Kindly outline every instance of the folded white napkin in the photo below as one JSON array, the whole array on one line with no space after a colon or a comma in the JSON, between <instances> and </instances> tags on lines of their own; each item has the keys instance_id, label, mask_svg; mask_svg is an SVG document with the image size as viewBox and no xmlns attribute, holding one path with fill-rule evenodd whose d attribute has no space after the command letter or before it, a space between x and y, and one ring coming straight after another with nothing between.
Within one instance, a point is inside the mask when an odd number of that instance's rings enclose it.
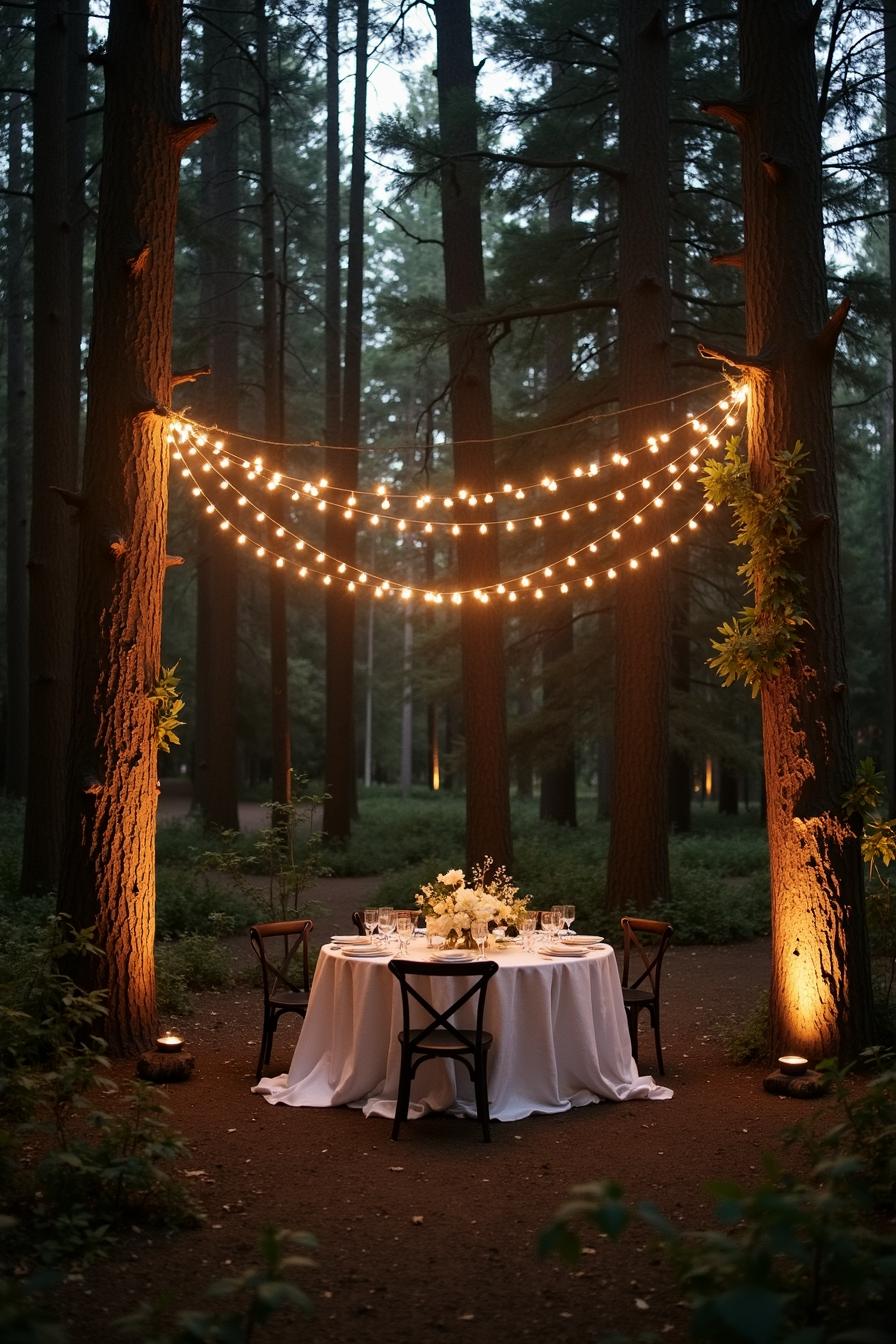
<instances>
[{"instance_id":1,"label":"folded white napkin","mask_svg":"<svg viewBox=\"0 0 896 1344\"><path fill-rule=\"evenodd\" d=\"M548 957L568 958L583 957L588 955L591 949L586 947L562 946L563 947L544 948L540 950L541 955Z\"/></svg>"},{"instance_id":2,"label":"folded white napkin","mask_svg":"<svg viewBox=\"0 0 896 1344\"><path fill-rule=\"evenodd\" d=\"M393 953L392 949L384 948L380 948L373 946L364 946L342 945L339 950L343 956L359 959L385 957L391 957Z\"/></svg>"}]
</instances>

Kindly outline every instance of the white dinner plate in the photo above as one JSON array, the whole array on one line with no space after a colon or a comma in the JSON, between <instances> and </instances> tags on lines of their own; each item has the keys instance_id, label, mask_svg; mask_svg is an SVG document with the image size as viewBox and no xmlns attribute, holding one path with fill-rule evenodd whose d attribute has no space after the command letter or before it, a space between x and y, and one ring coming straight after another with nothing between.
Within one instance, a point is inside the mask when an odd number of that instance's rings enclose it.
<instances>
[{"instance_id":1,"label":"white dinner plate","mask_svg":"<svg viewBox=\"0 0 896 1344\"><path fill-rule=\"evenodd\" d=\"M565 946L595 946L603 943L605 939L601 936L585 935L570 935L561 937L560 942Z\"/></svg>"},{"instance_id":2,"label":"white dinner plate","mask_svg":"<svg viewBox=\"0 0 896 1344\"><path fill-rule=\"evenodd\" d=\"M539 954L545 957L556 959L580 958L589 955L591 948L587 948L563 947L558 949L540 949Z\"/></svg>"},{"instance_id":3,"label":"white dinner plate","mask_svg":"<svg viewBox=\"0 0 896 1344\"><path fill-rule=\"evenodd\" d=\"M392 958L393 954L392 949L383 949L374 947L352 946L343 946L338 949L343 956L358 959Z\"/></svg>"},{"instance_id":4,"label":"white dinner plate","mask_svg":"<svg viewBox=\"0 0 896 1344\"><path fill-rule=\"evenodd\" d=\"M474 961L478 958L475 953L463 951L449 951L436 951L431 956L431 960L446 963L462 963Z\"/></svg>"},{"instance_id":5,"label":"white dinner plate","mask_svg":"<svg viewBox=\"0 0 896 1344\"><path fill-rule=\"evenodd\" d=\"M331 938L331 942L337 946L355 946L359 947L372 945L372 938L367 935L359 935L335 935Z\"/></svg>"}]
</instances>

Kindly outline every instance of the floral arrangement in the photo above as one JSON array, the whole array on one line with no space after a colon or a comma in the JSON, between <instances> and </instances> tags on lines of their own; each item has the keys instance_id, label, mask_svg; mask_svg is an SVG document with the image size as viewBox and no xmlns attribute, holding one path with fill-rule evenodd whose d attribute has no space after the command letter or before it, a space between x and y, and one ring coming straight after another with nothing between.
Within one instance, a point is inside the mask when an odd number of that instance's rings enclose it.
<instances>
[{"instance_id":1,"label":"floral arrangement","mask_svg":"<svg viewBox=\"0 0 896 1344\"><path fill-rule=\"evenodd\" d=\"M446 936L468 930L474 920L484 920L492 924L516 925L527 912L530 896L518 897L518 891L503 866L495 866L491 857L487 856L482 862L474 867L469 883L463 870L454 869L438 874L434 882L425 884L414 898L422 913L435 921L430 926L435 933Z\"/></svg>"}]
</instances>

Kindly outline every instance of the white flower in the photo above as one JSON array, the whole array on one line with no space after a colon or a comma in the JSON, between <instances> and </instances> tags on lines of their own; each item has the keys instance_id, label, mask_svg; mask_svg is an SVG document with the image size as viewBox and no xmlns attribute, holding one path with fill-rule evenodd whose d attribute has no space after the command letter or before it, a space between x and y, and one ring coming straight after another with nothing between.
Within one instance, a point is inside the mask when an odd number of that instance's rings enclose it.
<instances>
[{"instance_id":1,"label":"white flower","mask_svg":"<svg viewBox=\"0 0 896 1344\"><path fill-rule=\"evenodd\" d=\"M465 882L465 876L462 870L452 869L445 873L437 875L437 882L446 886L453 887L462 887Z\"/></svg>"}]
</instances>

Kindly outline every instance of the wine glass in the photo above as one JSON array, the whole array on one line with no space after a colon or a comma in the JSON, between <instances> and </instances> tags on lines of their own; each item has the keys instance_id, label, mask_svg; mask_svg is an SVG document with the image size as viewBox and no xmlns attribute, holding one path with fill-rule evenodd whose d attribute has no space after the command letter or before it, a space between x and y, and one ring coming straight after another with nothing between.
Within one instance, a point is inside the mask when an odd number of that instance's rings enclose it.
<instances>
[{"instance_id":1,"label":"wine glass","mask_svg":"<svg viewBox=\"0 0 896 1344\"><path fill-rule=\"evenodd\" d=\"M551 907L551 912L553 916L554 924L555 936L559 937L563 929L565 906L558 904Z\"/></svg>"},{"instance_id":2,"label":"wine glass","mask_svg":"<svg viewBox=\"0 0 896 1344\"><path fill-rule=\"evenodd\" d=\"M378 910L378 923L380 935L386 945L395 931L396 921L396 913L394 909L389 907L383 907Z\"/></svg>"},{"instance_id":3,"label":"wine glass","mask_svg":"<svg viewBox=\"0 0 896 1344\"><path fill-rule=\"evenodd\" d=\"M531 951L535 933L536 925L536 917L534 916L524 916L520 921L520 930L523 946L526 951Z\"/></svg>"},{"instance_id":4,"label":"wine glass","mask_svg":"<svg viewBox=\"0 0 896 1344\"><path fill-rule=\"evenodd\" d=\"M485 946L488 936L488 922L484 920L474 920L471 924L471 930L473 938L479 948L479 959L484 959L485 951Z\"/></svg>"},{"instance_id":5,"label":"wine glass","mask_svg":"<svg viewBox=\"0 0 896 1344\"><path fill-rule=\"evenodd\" d=\"M396 916L396 925L399 941L400 949L403 953L407 953L407 946L413 932L414 925L413 916L408 912L398 912Z\"/></svg>"},{"instance_id":6,"label":"wine glass","mask_svg":"<svg viewBox=\"0 0 896 1344\"><path fill-rule=\"evenodd\" d=\"M575 919L575 906L572 904L563 905L563 920L566 927L567 936L572 932L571 927Z\"/></svg>"},{"instance_id":7,"label":"wine glass","mask_svg":"<svg viewBox=\"0 0 896 1344\"><path fill-rule=\"evenodd\" d=\"M363 921L365 930L368 936L372 939L377 928L379 911L375 908L367 908L363 910Z\"/></svg>"}]
</instances>

